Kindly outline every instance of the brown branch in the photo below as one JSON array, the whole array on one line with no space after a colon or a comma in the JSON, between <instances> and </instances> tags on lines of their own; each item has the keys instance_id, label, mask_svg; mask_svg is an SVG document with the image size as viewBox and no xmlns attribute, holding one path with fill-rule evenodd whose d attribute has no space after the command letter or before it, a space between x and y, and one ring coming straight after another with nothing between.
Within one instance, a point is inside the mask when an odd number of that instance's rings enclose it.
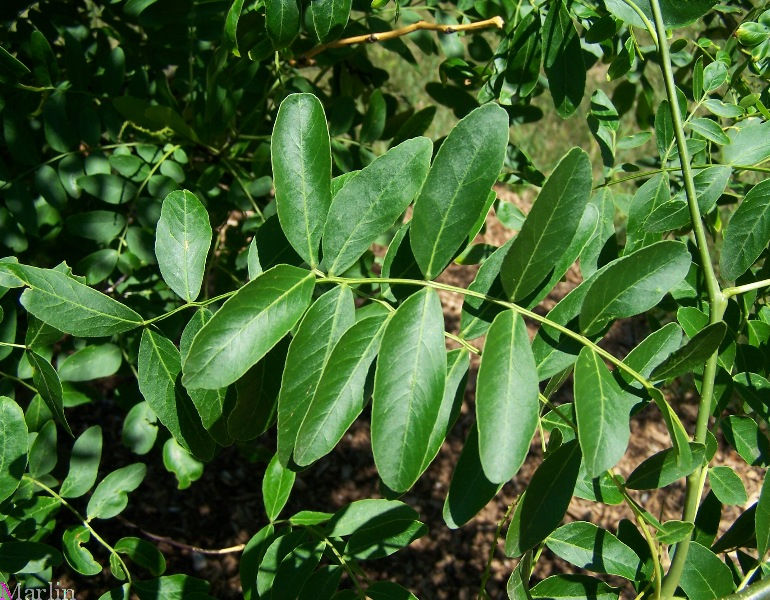
<instances>
[{"instance_id":1,"label":"brown branch","mask_svg":"<svg viewBox=\"0 0 770 600\"><path fill-rule=\"evenodd\" d=\"M424 21L419 21L407 26L389 31L365 34L342 39L317 46L293 61L292 64L302 63L307 64L313 64L313 57L330 48L336 48L363 43L372 43L388 41L420 30L436 31L445 34L450 34L462 31L475 31L494 27L501 30L504 25L503 19L498 16L488 19L472 23L455 25L431 23Z\"/></svg>"},{"instance_id":2,"label":"brown branch","mask_svg":"<svg viewBox=\"0 0 770 600\"><path fill-rule=\"evenodd\" d=\"M220 555L240 552L244 550L246 544L240 544L226 548L214 549L207 549L177 541L172 538L152 533L145 530L136 524L121 516L117 518L130 527L138 530L143 535L149 539L158 542L166 543L177 548L194 552L201 554L212 555Z\"/></svg>"}]
</instances>

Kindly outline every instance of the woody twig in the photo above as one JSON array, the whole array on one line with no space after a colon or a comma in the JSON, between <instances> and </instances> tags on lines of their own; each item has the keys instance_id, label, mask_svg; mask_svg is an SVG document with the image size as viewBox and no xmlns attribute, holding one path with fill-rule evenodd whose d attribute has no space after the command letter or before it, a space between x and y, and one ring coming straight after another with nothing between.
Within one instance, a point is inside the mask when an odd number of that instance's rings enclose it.
<instances>
[{"instance_id":1,"label":"woody twig","mask_svg":"<svg viewBox=\"0 0 770 600\"><path fill-rule=\"evenodd\" d=\"M476 22L456 25L432 23L420 21L407 26L389 31L365 34L342 39L317 46L292 62L300 64L313 64L313 58L328 49L342 47L364 43L373 43L382 42L401 37L420 30L436 31L445 34L450 34L463 31L474 31L492 28L502 29L504 25L503 18L496 16L492 18Z\"/></svg>"}]
</instances>

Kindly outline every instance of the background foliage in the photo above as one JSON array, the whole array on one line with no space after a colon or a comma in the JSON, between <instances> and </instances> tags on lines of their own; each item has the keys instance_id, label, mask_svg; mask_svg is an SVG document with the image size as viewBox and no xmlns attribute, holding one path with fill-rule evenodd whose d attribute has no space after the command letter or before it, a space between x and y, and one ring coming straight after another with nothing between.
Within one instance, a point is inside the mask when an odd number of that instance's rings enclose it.
<instances>
[{"instance_id":1,"label":"background foliage","mask_svg":"<svg viewBox=\"0 0 770 600\"><path fill-rule=\"evenodd\" d=\"M0 292L0 577L31 588L76 571L106 598L206 598L209 584L186 573L170 574L156 545L120 529L118 517L141 490L150 460L161 460L183 489L193 485L222 448L237 446L242 460L267 463L261 490L266 516L239 557L244 598L409 598L411 593L392 581L370 581L359 564L387 557L428 532L417 511L398 498L424 474L457 420L472 364L477 364L474 425L457 462L443 511L448 528L469 522L519 471L537 434L544 459L500 525L506 556L519 559L507 585L509 598L687 597L695 600L764 592L770 531L770 490L749 499L740 473L713 460L719 446L729 446L748 466L767 467L770 315L766 303L770 208L767 83L770 19L761 2L700 0L507 1L418 2L150 0L27 3L11 0L1 6L0 113L4 143L0 151ZM354 502L335 512L283 512L298 473L329 453L358 418L370 419L372 455L382 484L379 497ZM629 421L651 405L667 426L671 445L623 474L616 468L629 446ZM612 532L588 521L563 522L571 497L627 506L628 516ZM625 357L615 357L600 343L616 320L644 314L650 334ZM653 515L642 504L646 491L685 484L681 520ZM499 248L474 242L492 209L514 237ZM582 570L537 581L532 575L545 549ZM548 312L539 305L576 263L583 281ZM461 323L447 332L439 290L463 297ZM480 265L467 290L440 278L450 264ZM535 199L527 213L496 196L502 185ZM85 408L96 403L120 421L88 419ZM575 401L555 406L550 399L566 384ZM733 523L720 523L724 506L745 509ZM376 34L420 22L409 35ZM130 461L114 460L118 435ZM488 574L480 574L479 597L485 597ZM540 325L532 341L526 323ZM108 566L112 580L97 579Z\"/></svg>"}]
</instances>

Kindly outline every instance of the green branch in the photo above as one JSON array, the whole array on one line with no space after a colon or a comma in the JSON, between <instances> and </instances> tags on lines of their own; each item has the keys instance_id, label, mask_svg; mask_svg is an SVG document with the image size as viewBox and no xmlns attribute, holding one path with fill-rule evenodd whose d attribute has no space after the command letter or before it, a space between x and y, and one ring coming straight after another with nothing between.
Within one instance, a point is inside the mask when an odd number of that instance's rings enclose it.
<instances>
[{"instance_id":1,"label":"green branch","mask_svg":"<svg viewBox=\"0 0 770 600\"><path fill-rule=\"evenodd\" d=\"M679 104L663 18L659 0L650 0L656 28L660 42L658 46L667 95L670 107L684 185L694 233L708 292L710 308L710 319L712 323L721 321L726 307L727 301L721 290L713 268L704 226L701 217ZM707 433L717 368L718 350L706 361L694 440L700 443L704 443ZM673 598L680 581L690 546L690 538L679 543L668 573L664 580L661 592L664 599ZM687 479L683 520L687 522L694 521L705 481L705 468L701 465Z\"/></svg>"},{"instance_id":2,"label":"green branch","mask_svg":"<svg viewBox=\"0 0 770 600\"><path fill-rule=\"evenodd\" d=\"M72 513L93 536L118 562L122 568L126 576L129 586L132 582L132 578L126 564L118 552L98 534L91 525L89 519L84 518L81 513L56 492L46 485L28 474L24 474L23 478L29 481L46 492L52 497L56 499Z\"/></svg>"},{"instance_id":3,"label":"green branch","mask_svg":"<svg viewBox=\"0 0 770 600\"><path fill-rule=\"evenodd\" d=\"M479 292L434 281L378 277L370 278L349 278L334 276L322 276L317 280L321 283L325 282L352 285L374 284L407 285L419 287L426 287L477 298L512 310L523 316L552 328L588 347L612 364L626 373L648 390L656 388L649 380L619 359L593 342L582 334L577 333L566 327L534 312L511 302L501 300Z\"/></svg>"}]
</instances>

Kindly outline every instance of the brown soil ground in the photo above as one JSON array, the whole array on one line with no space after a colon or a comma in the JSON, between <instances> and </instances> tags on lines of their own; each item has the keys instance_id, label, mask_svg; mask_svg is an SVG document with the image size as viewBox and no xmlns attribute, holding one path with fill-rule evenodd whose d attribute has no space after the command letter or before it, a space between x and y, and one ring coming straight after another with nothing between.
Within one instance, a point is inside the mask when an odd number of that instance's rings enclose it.
<instances>
[{"instance_id":1,"label":"brown soil ground","mask_svg":"<svg viewBox=\"0 0 770 600\"><path fill-rule=\"evenodd\" d=\"M461 415L433 464L403 500L415 508L429 528L429 534L393 556L363 565L370 580L395 580L411 590L422 600L475 600L491 548L495 548L487 590L491 598L506 598L505 583L516 563L502 553L502 539L496 539L497 527L507 508L524 489L542 459L541 440L536 436L528 459L519 473L475 519L457 531L448 530L442 518L443 501L466 435L473 422L475 382L478 361L473 361ZM176 491L174 477L163 468L156 449L149 457L149 474L120 519L97 525L109 541L127 535L142 535L136 528L199 548L225 548L244 543L266 523L260 490L265 461L249 462L233 448L224 450L206 469L203 478L184 491ZM298 476L285 515L301 509L333 511L354 500L381 496L369 444L368 414L359 419L332 453ZM165 542L158 542L169 563L168 573L187 573L210 581L213 596L225 600L242 598L238 573L239 553L205 554ZM617 470L625 476L646 457L670 445L666 430L654 408L648 408L633 419L630 448ZM586 520L614 531L620 520L631 516L625 507L592 503L575 498L570 505L567 520ZM660 491L637 494L637 499L660 519L680 518L683 489L679 484ZM616 323L603 345L621 358L648 334L643 320L633 319ZM761 471L749 468L722 442L715 462L733 466L744 478L751 503L756 500L762 481ZM100 580L77 578L74 582L80 599L93 599L115 582L107 576ZM560 572L572 572L572 568L546 551L535 568L535 580ZM456 331L461 305L459 297L442 293L447 329ZM441 278L446 282L465 287L473 280L476 268L453 266ZM500 245L511 235L493 216L479 241ZM575 268L541 306L547 310L580 281L579 272ZM696 410L688 398L670 397L686 426L692 430ZM88 416L102 420L106 430L120 431L120 417L105 407L102 414ZM116 440L110 446L117 464L135 461ZM743 508L737 506L723 514L722 530L733 521ZM553 400L557 404L570 400L570 385L566 385ZM265 458L270 456L275 440L268 435L263 441ZM520 203L520 199L501 189L509 200Z\"/></svg>"}]
</instances>

